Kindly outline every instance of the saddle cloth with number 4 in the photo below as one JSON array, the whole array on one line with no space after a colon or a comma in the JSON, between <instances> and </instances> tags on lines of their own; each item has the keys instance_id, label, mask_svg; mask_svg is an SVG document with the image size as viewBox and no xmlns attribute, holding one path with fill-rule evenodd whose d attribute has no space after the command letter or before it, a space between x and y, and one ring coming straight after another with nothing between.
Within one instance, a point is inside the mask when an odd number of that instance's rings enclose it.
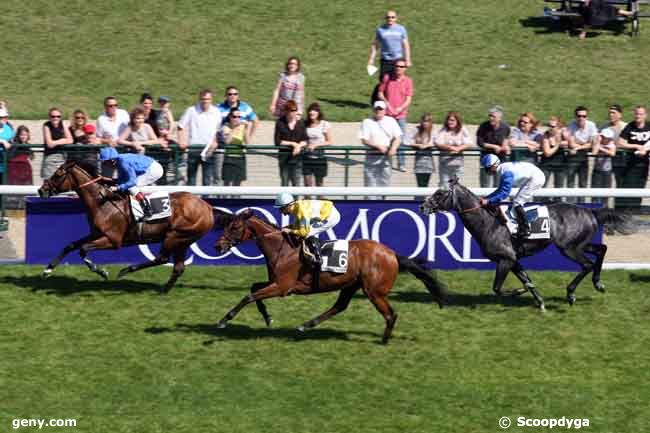
<instances>
[{"instance_id":1,"label":"saddle cloth with number 4","mask_svg":"<svg viewBox=\"0 0 650 433\"><path fill-rule=\"evenodd\" d=\"M165 192L155 192L150 194L146 195L152 210L152 216L148 218L144 219L146 222L159 220L170 217L172 213L171 203L169 193ZM139 222L144 220L143 219L144 214L141 208L140 203L131 196L130 198L131 207L135 220Z\"/></svg>"},{"instance_id":2,"label":"saddle cloth with number 4","mask_svg":"<svg viewBox=\"0 0 650 433\"><path fill-rule=\"evenodd\" d=\"M532 232L526 239L550 239L550 221L547 207L543 205L528 205L523 207ZM511 205L507 204L504 204L499 206L502 215L511 234L515 235L517 232L518 225L516 216L513 214Z\"/></svg>"},{"instance_id":3,"label":"saddle cloth with number 4","mask_svg":"<svg viewBox=\"0 0 650 433\"><path fill-rule=\"evenodd\" d=\"M323 243L321 247L322 262L321 271L325 272L344 273L347 271L348 261L348 252L349 242L346 240L336 240L334 241L328 241Z\"/></svg>"}]
</instances>

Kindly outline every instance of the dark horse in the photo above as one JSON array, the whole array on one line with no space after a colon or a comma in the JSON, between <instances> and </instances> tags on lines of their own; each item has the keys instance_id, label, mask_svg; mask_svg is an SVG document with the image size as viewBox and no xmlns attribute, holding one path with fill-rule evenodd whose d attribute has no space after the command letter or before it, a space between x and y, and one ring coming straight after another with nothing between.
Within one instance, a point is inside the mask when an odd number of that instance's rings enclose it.
<instances>
[{"instance_id":1,"label":"dark horse","mask_svg":"<svg viewBox=\"0 0 650 433\"><path fill-rule=\"evenodd\" d=\"M89 163L70 161L62 165L49 179L45 180L38 192L41 197L47 198L53 195L69 191L75 191L86 207L87 215L91 230L90 234L66 246L59 255L50 262L43 273L46 278L67 254L78 249L80 255L90 270L107 279L108 273L94 264L87 255L89 251L100 249L116 249L126 246L155 242L162 242L161 250L154 260L126 267L119 272L118 279L131 272L166 263L172 256L174 264L171 277L160 292L167 293L186 268L184 262L188 247L212 229L215 220L213 209L208 203L189 193L183 192L170 194L172 213L171 217L151 223L136 224L132 215L128 196L110 192L106 184L113 184L112 180L97 175L95 166Z\"/></svg>"},{"instance_id":2,"label":"dark horse","mask_svg":"<svg viewBox=\"0 0 650 433\"><path fill-rule=\"evenodd\" d=\"M311 266L303 264L300 257L301 243L297 242L277 227L254 215L250 209L236 216L221 213L218 217L219 223L225 227L223 236L216 243L217 250L223 252L244 241L254 239L265 257L268 273L268 281L254 284L251 288L251 294L246 296L220 320L218 326L223 327L247 304L256 302L266 322L270 324L270 317L262 303L263 299L294 294L305 295L340 290L341 292L334 306L322 314L306 322L299 327L299 331L314 327L320 323L345 310L356 291L361 288L385 320L385 327L382 342L387 344L398 316L388 303L387 296L395 282L399 271L406 270L423 282L436 301L442 306L444 293L442 286L434 277L412 260L398 255L388 247L372 240L350 240L347 270L344 274L321 273L318 292L314 292L311 279L312 273Z\"/></svg>"},{"instance_id":3,"label":"dark horse","mask_svg":"<svg viewBox=\"0 0 650 433\"><path fill-rule=\"evenodd\" d=\"M503 282L511 270L531 293L540 309L544 310L544 301L519 261L523 257L530 256L542 250L552 243L556 245L562 254L580 265L582 269L567 287L567 300L572 306L575 301L575 289L585 276L591 272L593 284L596 290L604 292L605 288L600 279L601 271L607 245L592 243L592 239L601 224L626 235L631 232L629 218L607 209L594 210L563 203L548 205L550 224L550 239L529 240L525 239L521 241L512 237L507 227L501 221L496 208L480 208L479 198L456 180L452 180L448 190L438 190L421 204L421 212L428 214L439 211L457 211L467 229L478 243L484 255L496 264L496 273L493 285L494 292L500 296ZM595 261L587 257L585 253L594 254Z\"/></svg>"}]
</instances>

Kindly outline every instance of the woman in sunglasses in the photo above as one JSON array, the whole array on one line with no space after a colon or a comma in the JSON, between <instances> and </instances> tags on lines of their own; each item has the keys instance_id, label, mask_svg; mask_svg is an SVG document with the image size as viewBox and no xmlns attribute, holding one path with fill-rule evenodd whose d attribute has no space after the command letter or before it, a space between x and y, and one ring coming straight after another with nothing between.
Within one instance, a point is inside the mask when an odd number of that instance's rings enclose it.
<instances>
[{"instance_id":1,"label":"woman in sunglasses","mask_svg":"<svg viewBox=\"0 0 650 433\"><path fill-rule=\"evenodd\" d=\"M66 160L66 156L62 146L73 143L73 139L69 129L65 127L62 118L62 111L55 107L51 107L48 113L49 120L43 124L43 136L45 145L41 176L44 179L51 177L54 173Z\"/></svg>"}]
</instances>

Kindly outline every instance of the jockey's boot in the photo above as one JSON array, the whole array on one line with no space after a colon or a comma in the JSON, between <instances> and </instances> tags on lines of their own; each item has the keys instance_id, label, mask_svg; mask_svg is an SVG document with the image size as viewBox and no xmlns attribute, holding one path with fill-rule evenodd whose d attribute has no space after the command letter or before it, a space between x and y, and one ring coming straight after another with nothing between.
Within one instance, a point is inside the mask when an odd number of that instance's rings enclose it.
<instances>
[{"instance_id":1,"label":"jockey's boot","mask_svg":"<svg viewBox=\"0 0 650 433\"><path fill-rule=\"evenodd\" d=\"M517 237L522 239L528 237L530 234L530 225L527 219L525 211L522 205L514 204L514 210L517 220L518 228L517 233Z\"/></svg>"},{"instance_id":2,"label":"jockey's boot","mask_svg":"<svg viewBox=\"0 0 650 433\"><path fill-rule=\"evenodd\" d=\"M320 286L320 270L322 263L322 258L320 248L320 242L319 237L313 236L308 238L307 237L308 245L310 250L313 255L313 265L312 282L312 286L314 291L318 291Z\"/></svg>"},{"instance_id":3,"label":"jockey's boot","mask_svg":"<svg viewBox=\"0 0 650 433\"><path fill-rule=\"evenodd\" d=\"M135 198L139 203L142 209L143 213L143 218L148 218L152 216L152 210L151 206L149 202L142 192L138 192L140 193L136 194Z\"/></svg>"}]
</instances>

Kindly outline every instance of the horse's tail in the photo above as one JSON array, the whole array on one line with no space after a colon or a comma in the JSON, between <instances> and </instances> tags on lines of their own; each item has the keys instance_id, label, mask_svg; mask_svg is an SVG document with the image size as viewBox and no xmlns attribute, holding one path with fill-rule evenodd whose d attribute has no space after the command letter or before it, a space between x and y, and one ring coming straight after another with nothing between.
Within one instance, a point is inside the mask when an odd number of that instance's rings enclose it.
<instances>
[{"instance_id":1,"label":"horse's tail","mask_svg":"<svg viewBox=\"0 0 650 433\"><path fill-rule=\"evenodd\" d=\"M431 274L419 264L416 261L400 255L395 254L399 264L399 271L402 272L407 271L424 283L427 289L441 308L442 308L445 303L446 293L446 285L438 279L435 273Z\"/></svg>"},{"instance_id":2,"label":"horse's tail","mask_svg":"<svg viewBox=\"0 0 650 433\"><path fill-rule=\"evenodd\" d=\"M603 225L607 229L626 235L632 234L638 231L638 230L634 223L632 216L624 213L617 212L607 208L599 208L592 211L599 225Z\"/></svg>"}]
</instances>

